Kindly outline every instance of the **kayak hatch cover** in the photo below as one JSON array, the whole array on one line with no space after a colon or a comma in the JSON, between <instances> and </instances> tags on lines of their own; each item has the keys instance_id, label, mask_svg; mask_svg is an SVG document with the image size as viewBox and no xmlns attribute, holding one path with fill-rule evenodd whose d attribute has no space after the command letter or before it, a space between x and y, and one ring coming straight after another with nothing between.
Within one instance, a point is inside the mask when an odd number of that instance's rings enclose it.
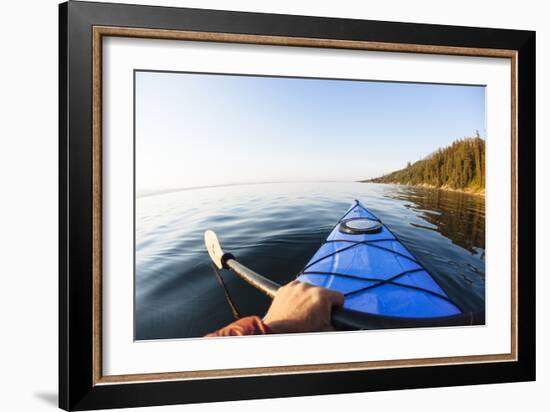
<instances>
[{"instance_id":1,"label":"kayak hatch cover","mask_svg":"<svg viewBox=\"0 0 550 412\"><path fill-rule=\"evenodd\" d=\"M393 325L399 325L399 320L418 321L434 319L447 319L461 316L463 312L449 297L417 259L412 254L378 218L358 201L345 213L326 240L298 276L298 280L342 292L346 298L343 308L379 319L389 319Z\"/></svg>"}]
</instances>

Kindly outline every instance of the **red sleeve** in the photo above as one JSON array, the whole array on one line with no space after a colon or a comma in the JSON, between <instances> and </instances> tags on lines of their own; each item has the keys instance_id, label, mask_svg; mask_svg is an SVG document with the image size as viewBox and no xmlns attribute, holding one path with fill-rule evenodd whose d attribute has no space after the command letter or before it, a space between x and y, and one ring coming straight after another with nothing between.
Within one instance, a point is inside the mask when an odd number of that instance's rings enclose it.
<instances>
[{"instance_id":1,"label":"red sleeve","mask_svg":"<svg viewBox=\"0 0 550 412\"><path fill-rule=\"evenodd\" d=\"M230 336L260 335L266 334L270 333L268 326L264 324L262 320L257 316L248 316L240 319L216 331L206 335L207 337Z\"/></svg>"}]
</instances>

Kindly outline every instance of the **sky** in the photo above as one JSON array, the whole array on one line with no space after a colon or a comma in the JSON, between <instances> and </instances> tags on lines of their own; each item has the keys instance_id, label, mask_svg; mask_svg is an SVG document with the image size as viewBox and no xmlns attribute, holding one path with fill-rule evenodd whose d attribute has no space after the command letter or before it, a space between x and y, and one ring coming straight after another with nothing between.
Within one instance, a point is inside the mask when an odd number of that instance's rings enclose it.
<instances>
[{"instance_id":1,"label":"sky","mask_svg":"<svg viewBox=\"0 0 550 412\"><path fill-rule=\"evenodd\" d=\"M476 135L476 130L485 138L485 88L480 86L446 85L344 80L315 79L137 71L135 75L135 110L136 190L138 194L192 187L247 183L293 181L354 181L375 177L401 168L460 138Z\"/></svg>"}]
</instances>

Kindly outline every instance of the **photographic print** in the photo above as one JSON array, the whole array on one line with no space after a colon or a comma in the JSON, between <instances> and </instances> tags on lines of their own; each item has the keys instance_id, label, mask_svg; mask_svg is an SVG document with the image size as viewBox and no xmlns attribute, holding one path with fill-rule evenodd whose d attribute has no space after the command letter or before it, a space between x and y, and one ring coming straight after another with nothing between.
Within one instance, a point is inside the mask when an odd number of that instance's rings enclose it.
<instances>
[{"instance_id":1,"label":"photographic print","mask_svg":"<svg viewBox=\"0 0 550 412\"><path fill-rule=\"evenodd\" d=\"M356 329L387 329L483 325L485 321L485 204L486 88L481 85L443 84L139 70L134 70L134 115L135 269L134 334L137 341L238 335L309 332ZM310 296L316 296L322 303L308 304Z\"/></svg>"}]
</instances>

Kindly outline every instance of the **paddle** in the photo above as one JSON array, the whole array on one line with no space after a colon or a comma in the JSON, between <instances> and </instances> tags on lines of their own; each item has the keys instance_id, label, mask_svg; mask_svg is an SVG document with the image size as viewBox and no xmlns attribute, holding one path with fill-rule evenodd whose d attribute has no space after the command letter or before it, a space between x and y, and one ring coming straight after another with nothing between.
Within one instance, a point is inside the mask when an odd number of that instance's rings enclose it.
<instances>
[{"instance_id":1,"label":"paddle","mask_svg":"<svg viewBox=\"0 0 550 412\"><path fill-rule=\"evenodd\" d=\"M257 273L238 262L232 254L224 252L214 231L208 230L204 233L205 244L210 257L218 269L224 268L231 270L242 279L267 295L272 299L281 285ZM362 329L362 324L355 319L355 316L345 309L341 308L335 308L332 313L332 322L333 326L339 329L349 330Z\"/></svg>"}]
</instances>

